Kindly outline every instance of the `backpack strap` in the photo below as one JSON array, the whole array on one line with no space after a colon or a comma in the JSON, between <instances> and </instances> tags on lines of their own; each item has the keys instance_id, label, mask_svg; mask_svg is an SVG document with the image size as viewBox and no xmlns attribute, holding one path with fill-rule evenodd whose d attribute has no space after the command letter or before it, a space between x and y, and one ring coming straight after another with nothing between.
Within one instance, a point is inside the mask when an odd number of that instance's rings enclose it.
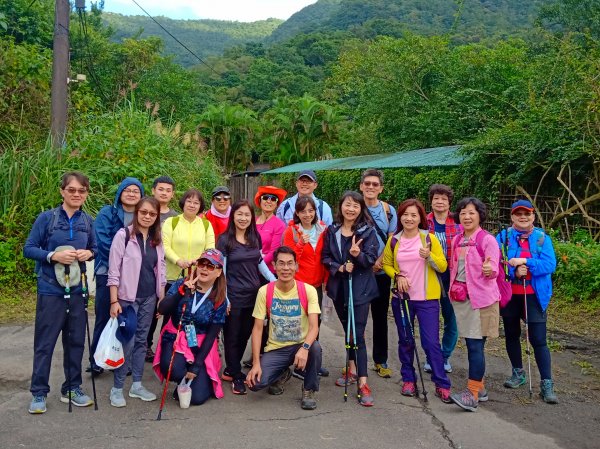
<instances>
[{"instance_id":1,"label":"backpack strap","mask_svg":"<svg viewBox=\"0 0 600 449\"><path fill-rule=\"evenodd\" d=\"M308 301L306 287L305 283L300 281L296 281L296 286L298 291L300 303L306 314L308 315ZM266 301L266 305L267 319L270 315L274 293L275 285L276 281L273 281L267 284Z\"/></svg>"},{"instance_id":2,"label":"backpack strap","mask_svg":"<svg viewBox=\"0 0 600 449\"><path fill-rule=\"evenodd\" d=\"M174 217L173 216L171 223L172 227L172 231L174 231L177 226L179 222L180 216L178 215Z\"/></svg>"},{"instance_id":3,"label":"backpack strap","mask_svg":"<svg viewBox=\"0 0 600 449\"><path fill-rule=\"evenodd\" d=\"M385 214L386 219L388 224L390 223L392 216L389 204L387 202L383 201L381 201Z\"/></svg>"},{"instance_id":4,"label":"backpack strap","mask_svg":"<svg viewBox=\"0 0 600 449\"><path fill-rule=\"evenodd\" d=\"M318 205L319 219L323 220L323 206L324 208L323 200L319 199L317 199Z\"/></svg>"},{"instance_id":5,"label":"backpack strap","mask_svg":"<svg viewBox=\"0 0 600 449\"><path fill-rule=\"evenodd\" d=\"M288 198L288 200L285 201L285 203L283 211L283 214L284 220L287 213L290 209L291 207Z\"/></svg>"},{"instance_id":6,"label":"backpack strap","mask_svg":"<svg viewBox=\"0 0 600 449\"><path fill-rule=\"evenodd\" d=\"M210 224L209 220L202 216L201 218L204 226L205 232L205 234L208 230Z\"/></svg>"},{"instance_id":7,"label":"backpack strap","mask_svg":"<svg viewBox=\"0 0 600 449\"><path fill-rule=\"evenodd\" d=\"M485 256L484 251L482 247L483 240L488 233L487 231L482 229L477 235L475 241L475 245L478 253L482 260L485 260Z\"/></svg>"}]
</instances>

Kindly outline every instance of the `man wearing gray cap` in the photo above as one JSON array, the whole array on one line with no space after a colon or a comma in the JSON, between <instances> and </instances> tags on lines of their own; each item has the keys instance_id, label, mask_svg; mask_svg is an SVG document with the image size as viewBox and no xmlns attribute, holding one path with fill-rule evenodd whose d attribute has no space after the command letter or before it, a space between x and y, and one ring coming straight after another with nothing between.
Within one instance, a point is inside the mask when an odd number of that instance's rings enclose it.
<instances>
[{"instance_id":1,"label":"man wearing gray cap","mask_svg":"<svg viewBox=\"0 0 600 449\"><path fill-rule=\"evenodd\" d=\"M215 237L215 243L219 237L226 229L229 221L229 217L231 209L231 194L229 188L226 186L216 186L213 190L211 195L212 197L210 210L205 215L205 217L212 225Z\"/></svg>"},{"instance_id":2,"label":"man wearing gray cap","mask_svg":"<svg viewBox=\"0 0 600 449\"><path fill-rule=\"evenodd\" d=\"M312 196L317 207L317 212L318 218L328 225L332 224L333 220L330 206L323 200L316 197L313 192L318 187L317 178L315 172L311 170L304 170L298 173L296 183L297 193L293 196L283 201L277 210L276 215L286 224L293 219L296 201L301 196Z\"/></svg>"}]
</instances>

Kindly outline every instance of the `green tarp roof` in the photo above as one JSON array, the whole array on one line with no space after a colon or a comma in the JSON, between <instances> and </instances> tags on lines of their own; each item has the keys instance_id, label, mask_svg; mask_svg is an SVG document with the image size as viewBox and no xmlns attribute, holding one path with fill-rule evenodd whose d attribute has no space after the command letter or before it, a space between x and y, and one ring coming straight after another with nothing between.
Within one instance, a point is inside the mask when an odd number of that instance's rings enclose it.
<instances>
[{"instance_id":1,"label":"green tarp roof","mask_svg":"<svg viewBox=\"0 0 600 449\"><path fill-rule=\"evenodd\" d=\"M275 174L282 173L297 172L308 169L316 171L331 170L342 170L376 168L378 169L391 168L412 168L423 167L456 166L460 165L464 161L464 156L458 153L460 146L441 147L415 150L403 152L358 156L336 159L297 163L263 172L261 174Z\"/></svg>"}]
</instances>

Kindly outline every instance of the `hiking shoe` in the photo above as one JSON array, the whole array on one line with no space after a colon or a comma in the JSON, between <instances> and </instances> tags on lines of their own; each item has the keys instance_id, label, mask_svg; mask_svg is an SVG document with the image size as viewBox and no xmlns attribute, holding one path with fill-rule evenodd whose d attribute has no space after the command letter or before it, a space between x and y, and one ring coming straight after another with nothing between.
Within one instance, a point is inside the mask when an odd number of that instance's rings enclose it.
<instances>
[{"instance_id":1,"label":"hiking shoe","mask_svg":"<svg viewBox=\"0 0 600 449\"><path fill-rule=\"evenodd\" d=\"M128 396L134 398L138 398L144 401L148 402L153 401L157 399L156 395L145 388L145 387L141 385L137 387L132 386L129 391Z\"/></svg>"},{"instance_id":2,"label":"hiking shoe","mask_svg":"<svg viewBox=\"0 0 600 449\"><path fill-rule=\"evenodd\" d=\"M89 396L84 393L80 387L78 387L71 390L70 393L71 403L76 406L80 407L84 407L89 406L93 404L93 400ZM69 403L68 391L61 395L60 401L64 403Z\"/></svg>"},{"instance_id":3,"label":"hiking shoe","mask_svg":"<svg viewBox=\"0 0 600 449\"><path fill-rule=\"evenodd\" d=\"M366 383L359 387L358 392L358 400L360 405L367 407L371 407L374 403L372 393L369 386Z\"/></svg>"},{"instance_id":4,"label":"hiking shoe","mask_svg":"<svg viewBox=\"0 0 600 449\"><path fill-rule=\"evenodd\" d=\"M305 372L296 368L291 374L293 377L298 379L304 381L304 378Z\"/></svg>"},{"instance_id":5,"label":"hiking shoe","mask_svg":"<svg viewBox=\"0 0 600 449\"><path fill-rule=\"evenodd\" d=\"M554 391L554 384L553 380L549 379L542 379L540 383L540 396L546 403L553 404L558 404L558 399Z\"/></svg>"},{"instance_id":6,"label":"hiking shoe","mask_svg":"<svg viewBox=\"0 0 600 449\"><path fill-rule=\"evenodd\" d=\"M305 390L303 386L302 389L302 393L301 408L305 410L312 410L316 409L317 405L317 402L315 398L315 394L314 390Z\"/></svg>"},{"instance_id":7,"label":"hiking shoe","mask_svg":"<svg viewBox=\"0 0 600 449\"><path fill-rule=\"evenodd\" d=\"M449 361L449 359L444 359L444 369L446 373L452 373L453 369Z\"/></svg>"},{"instance_id":8,"label":"hiking shoe","mask_svg":"<svg viewBox=\"0 0 600 449\"><path fill-rule=\"evenodd\" d=\"M155 355L155 354L151 347L148 347L146 352L145 361L149 363L153 363Z\"/></svg>"},{"instance_id":9,"label":"hiking shoe","mask_svg":"<svg viewBox=\"0 0 600 449\"><path fill-rule=\"evenodd\" d=\"M335 385L342 387L346 385L352 385L356 383L358 379L357 375L351 372L348 375L345 373L335 381Z\"/></svg>"},{"instance_id":10,"label":"hiking shoe","mask_svg":"<svg viewBox=\"0 0 600 449\"><path fill-rule=\"evenodd\" d=\"M416 395L416 386L414 382L403 382L403 385L401 391L402 396L413 397Z\"/></svg>"},{"instance_id":11,"label":"hiking shoe","mask_svg":"<svg viewBox=\"0 0 600 449\"><path fill-rule=\"evenodd\" d=\"M242 362L243 367L251 369L253 365L252 360L252 359L249 359Z\"/></svg>"},{"instance_id":12,"label":"hiking shoe","mask_svg":"<svg viewBox=\"0 0 600 449\"><path fill-rule=\"evenodd\" d=\"M450 389L440 387L436 387L435 392L435 396L439 397L443 403L452 403L452 401L450 398Z\"/></svg>"},{"instance_id":13,"label":"hiking shoe","mask_svg":"<svg viewBox=\"0 0 600 449\"><path fill-rule=\"evenodd\" d=\"M274 383L270 385L268 389L268 393L272 395L279 395L283 394L284 390L284 384L289 380L292 375L291 371L288 367L283 373Z\"/></svg>"},{"instance_id":14,"label":"hiking shoe","mask_svg":"<svg viewBox=\"0 0 600 449\"><path fill-rule=\"evenodd\" d=\"M228 369L224 369L221 375L221 379L224 381L231 382L233 381L233 376L226 370Z\"/></svg>"},{"instance_id":15,"label":"hiking shoe","mask_svg":"<svg viewBox=\"0 0 600 449\"><path fill-rule=\"evenodd\" d=\"M431 365L430 364L428 360L427 359L423 366L423 371L425 371L427 373L431 373L432 371Z\"/></svg>"},{"instance_id":16,"label":"hiking shoe","mask_svg":"<svg viewBox=\"0 0 600 449\"><path fill-rule=\"evenodd\" d=\"M244 395L247 393L245 383L243 378L237 378L239 379L234 379L232 382L232 390L233 394L240 395Z\"/></svg>"},{"instance_id":17,"label":"hiking shoe","mask_svg":"<svg viewBox=\"0 0 600 449\"><path fill-rule=\"evenodd\" d=\"M489 399L488 392L486 388L485 387L481 389L478 394L478 402L487 402Z\"/></svg>"},{"instance_id":18,"label":"hiking shoe","mask_svg":"<svg viewBox=\"0 0 600 449\"><path fill-rule=\"evenodd\" d=\"M467 411L476 412L478 405L478 401L473 395L469 389L466 389L458 393L450 394L450 399L456 404L460 407Z\"/></svg>"},{"instance_id":19,"label":"hiking shoe","mask_svg":"<svg viewBox=\"0 0 600 449\"><path fill-rule=\"evenodd\" d=\"M118 407L116 408L125 407L126 405L126 401L123 395L123 390L122 388L118 389L113 387L110 392L110 402L113 407Z\"/></svg>"},{"instance_id":20,"label":"hiking shoe","mask_svg":"<svg viewBox=\"0 0 600 449\"><path fill-rule=\"evenodd\" d=\"M507 379L504 383L504 387L514 389L520 387L526 383L526 377L524 369L520 368L513 368L511 377Z\"/></svg>"},{"instance_id":21,"label":"hiking shoe","mask_svg":"<svg viewBox=\"0 0 600 449\"><path fill-rule=\"evenodd\" d=\"M323 367L321 367L318 372L318 376L325 377L329 377L330 373L329 370Z\"/></svg>"},{"instance_id":22,"label":"hiking shoe","mask_svg":"<svg viewBox=\"0 0 600 449\"><path fill-rule=\"evenodd\" d=\"M46 403L46 396L40 395L33 396L29 406L28 412L31 414L41 414L47 412Z\"/></svg>"},{"instance_id":23,"label":"hiking shoe","mask_svg":"<svg viewBox=\"0 0 600 449\"><path fill-rule=\"evenodd\" d=\"M374 367L374 371L376 371L379 376L383 378L390 378L392 374L392 370L388 367L387 363L384 363L380 364L376 363Z\"/></svg>"}]
</instances>

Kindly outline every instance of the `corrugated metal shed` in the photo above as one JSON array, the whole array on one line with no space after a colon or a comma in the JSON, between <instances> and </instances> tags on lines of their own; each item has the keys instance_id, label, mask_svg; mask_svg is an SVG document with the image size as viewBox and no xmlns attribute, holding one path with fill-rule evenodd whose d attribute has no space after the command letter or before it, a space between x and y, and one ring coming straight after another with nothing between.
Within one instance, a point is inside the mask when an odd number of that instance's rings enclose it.
<instances>
[{"instance_id":1,"label":"corrugated metal shed","mask_svg":"<svg viewBox=\"0 0 600 449\"><path fill-rule=\"evenodd\" d=\"M460 146L448 146L442 147L413 150L413 151L349 157L345 158L299 163L294 164L263 172L262 174L275 174L282 173L297 172L308 169L316 171L361 169L374 168L382 169L387 168L410 168L447 166L458 166L463 162L464 156L458 153Z\"/></svg>"}]
</instances>

